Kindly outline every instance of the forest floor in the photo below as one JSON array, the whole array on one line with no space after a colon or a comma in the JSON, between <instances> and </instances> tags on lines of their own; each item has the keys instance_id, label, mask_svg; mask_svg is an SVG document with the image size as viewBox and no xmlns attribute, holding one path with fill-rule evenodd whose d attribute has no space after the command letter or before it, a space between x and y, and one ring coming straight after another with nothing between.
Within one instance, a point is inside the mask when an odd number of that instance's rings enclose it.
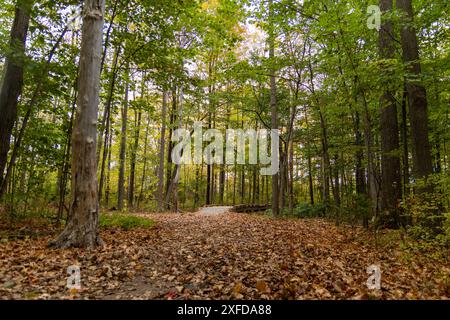
<instances>
[{"instance_id":1,"label":"forest floor","mask_svg":"<svg viewBox=\"0 0 450 320\"><path fill-rule=\"evenodd\" d=\"M449 299L449 287L450 266L446 255L439 257L400 248L400 239L388 235L375 237L370 233L359 228L347 226L336 227L333 223L319 219L275 219L262 215L229 213L224 209L218 215L203 212L178 214L137 214L155 220L155 226L149 229L102 229L101 234L106 246L94 251L76 249L64 250L50 249L45 246L59 231L45 225L33 227L34 232L16 239L3 239L0 245L0 299L427 299ZM82 290L67 290L67 266L80 265ZM366 269L372 265L378 265L381 270L381 290L368 290L367 283L369 276ZM26 225L14 230L32 230Z\"/></svg>"}]
</instances>

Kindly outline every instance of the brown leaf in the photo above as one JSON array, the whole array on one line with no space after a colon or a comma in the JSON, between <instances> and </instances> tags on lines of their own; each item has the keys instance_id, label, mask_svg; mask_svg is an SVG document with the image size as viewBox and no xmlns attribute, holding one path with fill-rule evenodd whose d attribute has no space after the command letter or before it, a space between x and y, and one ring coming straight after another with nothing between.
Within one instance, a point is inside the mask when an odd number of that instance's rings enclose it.
<instances>
[{"instance_id":1,"label":"brown leaf","mask_svg":"<svg viewBox=\"0 0 450 320\"><path fill-rule=\"evenodd\" d=\"M269 290L267 285L265 281L263 280L258 280L256 284L256 288L259 292L264 293L268 292Z\"/></svg>"}]
</instances>

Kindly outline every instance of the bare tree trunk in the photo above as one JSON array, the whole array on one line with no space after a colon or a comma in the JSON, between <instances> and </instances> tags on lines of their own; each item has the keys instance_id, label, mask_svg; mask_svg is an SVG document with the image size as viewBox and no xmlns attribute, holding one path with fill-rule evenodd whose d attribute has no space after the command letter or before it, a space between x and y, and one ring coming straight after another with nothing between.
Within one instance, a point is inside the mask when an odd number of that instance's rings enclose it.
<instances>
[{"instance_id":1,"label":"bare tree trunk","mask_svg":"<svg viewBox=\"0 0 450 320\"><path fill-rule=\"evenodd\" d=\"M194 197L194 201L193 205L194 209L198 207L199 206L200 196L199 186L200 182L200 174L201 174L199 165L196 165L195 178L195 186Z\"/></svg>"},{"instance_id":2,"label":"bare tree trunk","mask_svg":"<svg viewBox=\"0 0 450 320\"><path fill-rule=\"evenodd\" d=\"M245 203L245 169L244 165L241 166L240 179L240 203L243 204Z\"/></svg>"},{"instance_id":3,"label":"bare tree trunk","mask_svg":"<svg viewBox=\"0 0 450 320\"><path fill-rule=\"evenodd\" d=\"M288 181L289 206L289 211L291 215L293 213L294 205L294 177L294 146L293 141L291 141L289 151L289 177Z\"/></svg>"},{"instance_id":4,"label":"bare tree trunk","mask_svg":"<svg viewBox=\"0 0 450 320\"><path fill-rule=\"evenodd\" d=\"M314 205L315 201L314 200L314 190L313 179L312 168L311 149L311 145L310 147L311 142L307 138L306 144L307 152L308 172L308 177L309 193L310 205ZM309 126L307 109L305 108L304 116L305 118L306 129L309 130Z\"/></svg>"},{"instance_id":5,"label":"bare tree trunk","mask_svg":"<svg viewBox=\"0 0 450 320\"><path fill-rule=\"evenodd\" d=\"M367 103L364 92L363 94L364 114L364 127L365 145L367 156L367 164L368 192L370 200L370 207L372 216L376 217L379 207L379 185L377 167L374 154L373 147L373 138L371 121Z\"/></svg>"},{"instance_id":6,"label":"bare tree trunk","mask_svg":"<svg viewBox=\"0 0 450 320\"><path fill-rule=\"evenodd\" d=\"M225 165L221 163L220 168L219 188L219 201L222 206L224 203L225 186L226 178ZM225 127L225 131L229 129L230 115L231 117L230 111L227 107L227 118Z\"/></svg>"},{"instance_id":7,"label":"bare tree trunk","mask_svg":"<svg viewBox=\"0 0 450 320\"><path fill-rule=\"evenodd\" d=\"M175 212L179 212L178 193L178 189L181 171L181 165L177 164L174 169L173 176L173 180L170 182L166 197L166 203L170 205L170 199L173 198L173 203L172 201L173 207ZM178 129L182 129L183 106L183 88L181 85L179 92L179 99L177 120L178 122Z\"/></svg>"},{"instance_id":8,"label":"bare tree trunk","mask_svg":"<svg viewBox=\"0 0 450 320\"><path fill-rule=\"evenodd\" d=\"M413 83L412 80L407 78L406 83L406 87L408 95L409 107L409 112L413 150L413 171L415 178L419 179L428 177L432 172L432 163L431 148L429 140L428 117L428 109L426 89L422 84ZM413 21L413 9L411 0L396 0L397 7L407 16L404 19L405 22L401 30L401 39L404 62L408 64L407 68L408 72L417 76L421 76L421 68L417 38L415 29L412 25ZM426 187L423 191L427 191Z\"/></svg>"},{"instance_id":9,"label":"bare tree trunk","mask_svg":"<svg viewBox=\"0 0 450 320\"><path fill-rule=\"evenodd\" d=\"M402 159L403 171L403 191L406 196L408 191L409 179L409 166L408 135L407 112L407 91L405 90L402 100L402 119L401 132L401 136L403 155Z\"/></svg>"},{"instance_id":10,"label":"bare tree trunk","mask_svg":"<svg viewBox=\"0 0 450 320\"><path fill-rule=\"evenodd\" d=\"M316 98L316 102L319 114L320 121L321 135L322 157L322 164L321 168L322 178L322 200L328 207L329 203L329 197L331 173L331 169L329 153L328 148L328 136L326 120L324 115L322 111L321 102ZM308 67L309 68L310 80L309 78L311 89L313 94L315 94L315 87L313 79L313 70L311 60L309 60ZM309 54L311 54L311 47L309 50Z\"/></svg>"},{"instance_id":11,"label":"bare tree trunk","mask_svg":"<svg viewBox=\"0 0 450 320\"><path fill-rule=\"evenodd\" d=\"M82 247L93 248L102 244L98 231L98 216L99 212L96 155L97 123L99 98L101 54L102 46L102 36L104 20L104 0L85 0L80 57L79 91L77 113L75 119L72 137L73 150L72 157L72 198L70 209L69 219L65 229L50 245L61 248L74 247Z\"/></svg>"},{"instance_id":12,"label":"bare tree trunk","mask_svg":"<svg viewBox=\"0 0 450 320\"><path fill-rule=\"evenodd\" d=\"M112 115L111 114L111 108L113 100L114 91L117 74L117 65L120 52L120 47L116 49L114 54L113 65L107 102L105 108L103 117L106 122L99 128L102 129L104 125L104 142L103 154L100 171L99 192L99 200L101 201L104 182L105 163L106 161L108 151L106 147L108 144L108 137L110 133ZM103 138L103 133L99 133L99 140L97 146L97 159L99 162L101 146Z\"/></svg>"},{"instance_id":13,"label":"bare tree trunk","mask_svg":"<svg viewBox=\"0 0 450 320\"><path fill-rule=\"evenodd\" d=\"M322 181L323 195L323 202L328 205L329 203L329 198L330 184L331 174L330 176L331 168L329 155L328 148L328 138L326 125L324 117L319 105L319 111L321 131L322 156L322 175L323 183Z\"/></svg>"},{"instance_id":14,"label":"bare tree trunk","mask_svg":"<svg viewBox=\"0 0 450 320\"><path fill-rule=\"evenodd\" d=\"M125 189L125 178L126 144L128 111L129 87L129 82L128 65L127 70L125 76L125 83L126 81L125 90L125 96L123 105L122 110L122 117L121 138L120 149L119 168L118 191L118 211L123 210L124 205Z\"/></svg>"},{"instance_id":15,"label":"bare tree trunk","mask_svg":"<svg viewBox=\"0 0 450 320\"><path fill-rule=\"evenodd\" d=\"M129 206L132 207L134 206L135 175L136 169L136 163L137 151L139 144L140 130L142 114L142 111L138 110L140 111L135 110L135 134L134 145L131 153L130 166L129 190L128 194L128 198Z\"/></svg>"},{"instance_id":16,"label":"bare tree trunk","mask_svg":"<svg viewBox=\"0 0 450 320\"><path fill-rule=\"evenodd\" d=\"M150 119L149 115L147 113L147 120L145 137L144 142L143 164L143 167L141 179L141 184L140 193L138 199L138 203L140 203L143 199L144 190L146 190L146 185L145 180L147 172L147 158L148 142ZM164 177L163 175L162 175L161 180L163 181ZM163 190L161 190L161 196L162 198L162 194ZM161 206L161 211L163 208L163 206ZM164 160L163 158L163 162L164 164ZM164 170L163 172L162 174L164 174ZM163 157L164 159L164 154Z\"/></svg>"},{"instance_id":17,"label":"bare tree trunk","mask_svg":"<svg viewBox=\"0 0 450 320\"><path fill-rule=\"evenodd\" d=\"M161 122L161 130L160 147L159 156L158 179L158 195L157 193L158 201L158 211L163 211L164 209L164 164L165 154L164 156L165 148L166 122L167 104L167 92L163 88L163 96Z\"/></svg>"},{"instance_id":18,"label":"bare tree trunk","mask_svg":"<svg viewBox=\"0 0 450 320\"><path fill-rule=\"evenodd\" d=\"M212 199L213 195L212 196L213 176L213 169L211 164L207 164L207 168L206 195L206 205L210 205L212 203ZM210 110L208 113L208 129L212 129L212 114ZM212 90L210 85L209 92L211 95L212 91ZM211 62L210 64L210 75L211 73ZM211 100L209 103L211 109Z\"/></svg>"},{"instance_id":19,"label":"bare tree trunk","mask_svg":"<svg viewBox=\"0 0 450 320\"><path fill-rule=\"evenodd\" d=\"M265 180L266 182L265 176L262 176L261 187L261 196L262 204L265 204Z\"/></svg>"},{"instance_id":20,"label":"bare tree trunk","mask_svg":"<svg viewBox=\"0 0 450 320\"><path fill-rule=\"evenodd\" d=\"M220 166L219 179L219 204L223 205L224 203L225 184L225 167L222 163Z\"/></svg>"},{"instance_id":21,"label":"bare tree trunk","mask_svg":"<svg viewBox=\"0 0 450 320\"><path fill-rule=\"evenodd\" d=\"M101 64L100 73L102 73L107 54L108 49L110 40L110 36L113 29L114 24L114 20L116 16L117 12L118 5L120 1L121 0L115 0L114 3L112 10L110 22L106 32L104 44L103 49Z\"/></svg>"},{"instance_id":22,"label":"bare tree trunk","mask_svg":"<svg viewBox=\"0 0 450 320\"><path fill-rule=\"evenodd\" d=\"M286 179L287 157L287 147L286 143L281 143L280 146L280 174L279 172L280 180L279 188L280 192L279 191L280 199L280 206L281 210L284 210L286 206L286 183L287 183Z\"/></svg>"},{"instance_id":23,"label":"bare tree trunk","mask_svg":"<svg viewBox=\"0 0 450 320\"><path fill-rule=\"evenodd\" d=\"M236 203L236 190L237 174L237 167L238 166L234 165L234 169L233 182L233 207Z\"/></svg>"},{"instance_id":24,"label":"bare tree trunk","mask_svg":"<svg viewBox=\"0 0 450 320\"><path fill-rule=\"evenodd\" d=\"M397 115L397 108L395 99L391 90L387 89L381 99L381 122L380 120L381 132L382 164L382 207L384 214L382 223L387 226L394 227L398 227L400 222L399 219L399 202L402 197L400 163L400 159L397 154L399 150L399 134ZM392 40L393 25L391 21L384 21L380 33L380 52L381 58L386 59L394 58L395 50ZM383 12L388 12L392 10L392 0L380 0L380 7Z\"/></svg>"},{"instance_id":25,"label":"bare tree trunk","mask_svg":"<svg viewBox=\"0 0 450 320\"><path fill-rule=\"evenodd\" d=\"M365 198L367 196L366 191L366 182L365 173L366 171L363 165L364 151L363 153L364 147L364 143L362 135L360 128L360 116L359 112L356 112L355 117L355 143L358 149L357 149L355 157L356 162L355 175L356 187L356 191L357 195L361 198ZM368 212L362 212L363 227L368 228L369 226L369 216Z\"/></svg>"},{"instance_id":26,"label":"bare tree trunk","mask_svg":"<svg viewBox=\"0 0 450 320\"><path fill-rule=\"evenodd\" d=\"M105 201L107 208L109 205L110 196L111 186L111 165L112 145L112 139L113 133L112 131L109 135L108 152L107 167L106 184L105 197Z\"/></svg>"},{"instance_id":27,"label":"bare tree trunk","mask_svg":"<svg viewBox=\"0 0 450 320\"><path fill-rule=\"evenodd\" d=\"M70 162L71 147L72 147L71 143L71 139L73 127L73 122L74 114L76 109L77 93L77 89L75 84L74 91L74 95L72 105L72 110L71 115L69 120L69 124L67 132L67 137L64 156L61 172L61 175L59 183L59 203L57 217L57 224L59 225L62 218L65 206L66 188L68 178Z\"/></svg>"},{"instance_id":28,"label":"bare tree trunk","mask_svg":"<svg viewBox=\"0 0 450 320\"><path fill-rule=\"evenodd\" d=\"M273 21L274 17L273 8L273 0L269 0L269 16L270 22L269 45L269 58L272 65L271 69L270 84L270 98L271 120L271 130L278 130L278 116L277 99L276 95L277 93L275 73L275 68L273 67L275 55L275 38ZM279 215L279 177L278 172L272 176L272 215ZM273 149L272 147L271 154L272 158L280 151Z\"/></svg>"},{"instance_id":29,"label":"bare tree trunk","mask_svg":"<svg viewBox=\"0 0 450 320\"><path fill-rule=\"evenodd\" d=\"M175 84L172 89L172 106L169 118L169 131L168 138L169 138L167 154L167 159L166 182L166 188L165 193L167 197L172 179L172 149L174 144L171 140L172 134L175 124L176 115L177 109L177 89ZM168 203L165 203L167 209L170 209Z\"/></svg>"},{"instance_id":30,"label":"bare tree trunk","mask_svg":"<svg viewBox=\"0 0 450 320\"><path fill-rule=\"evenodd\" d=\"M7 162L7 158L10 147L11 134L17 117L17 108L19 97L22 91L23 83L23 76L25 47L30 17L30 12L33 1L28 1L18 0L15 10L15 15L10 35L10 41L9 46L12 53L6 57L3 76L1 80L0 89L0 182L0 187L3 183L3 176Z\"/></svg>"},{"instance_id":31,"label":"bare tree trunk","mask_svg":"<svg viewBox=\"0 0 450 320\"><path fill-rule=\"evenodd\" d=\"M253 169L252 176L252 193L251 202L252 204L256 204L257 196L257 168L256 166L251 169Z\"/></svg>"}]
</instances>

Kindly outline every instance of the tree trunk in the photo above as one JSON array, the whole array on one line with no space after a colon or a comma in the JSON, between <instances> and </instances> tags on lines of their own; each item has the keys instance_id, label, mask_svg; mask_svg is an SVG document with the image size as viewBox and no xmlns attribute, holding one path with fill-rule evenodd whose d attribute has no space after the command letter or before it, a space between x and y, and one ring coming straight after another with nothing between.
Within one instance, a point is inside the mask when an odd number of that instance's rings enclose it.
<instances>
[{"instance_id":1,"label":"tree trunk","mask_svg":"<svg viewBox=\"0 0 450 320\"><path fill-rule=\"evenodd\" d=\"M173 179L170 183L166 197L166 203L170 206L170 199L173 198L173 203L172 201L173 207L175 212L179 212L178 193L178 189L181 171L181 165L176 163L173 174ZM179 98L177 119L178 125L178 129L182 129L183 107L183 87L181 86L179 90Z\"/></svg>"},{"instance_id":2,"label":"tree trunk","mask_svg":"<svg viewBox=\"0 0 450 320\"><path fill-rule=\"evenodd\" d=\"M355 172L356 192L358 196L358 202L367 197L366 192L366 171L363 165L364 151L364 143L361 132L360 127L360 116L359 112L356 112L355 117L355 143L358 149L357 150L355 156L356 165ZM369 226L369 217L368 212L361 212L362 218L363 227L368 228Z\"/></svg>"},{"instance_id":3,"label":"tree trunk","mask_svg":"<svg viewBox=\"0 0 450 320\"><path fill-rule=\"evenodd\" d=\"M17 117L17 108L19 97L22 91L23 83L23 77L25 46L30 17L30 12L32 4L31 1L18 0L15 10L15 15L10 35L10 41L9 46L12 52L6 58L3 75L0 86L0 179L0 187L3 182L3 176L5 169L9 150L12 131Z\"/></svg>"},{"instance_id":4,"label":"tree trunk","mask_svg":"<svg viewBox=\"0 0 450 320\"><path fill-rule=\"evenodd\" d=\"M129 206L132 207L134 206L135 175L136 169L136 162L137 152L139 144L140 130L142 114L142 112L140 111L135 110L135 134L134 145L131 153L130 166L129 190L128 194L128 198Z\"/></svg>"},{"instance_id":5,"label":"tree trunk","mask_svg":"<svg viewBox=\"0 0 450 320\"><path fill-rule=\"evenodd\" d=\"M413 174L416 179L420 179L428 177L432 172L432 163L431 148L428 133L428 113L427 96L425 86L407 78L406 87L408 95L410 124L413 150ZM415 29L412 25L413 21L413 10L411 0L396 0L397 8L405 14L404 20L405 22L401 30L401 39L403 55L403 59L407 66L408 73L421 77L421 68L417 38ZM426 187L423 191L427 190Z\"/></svg>"},{"instance_id":6,"label":"tree trunk","mask_svg":"<svg viewBox=\"0 0 450 320\"><path fill-rule=\"evenodd\" d=\"M269 17L270 21L269 44L269 58L271 62L272 66L270 72L270 99L271 121L271 130L278 130L278 116L277 99L276 95L277 93L275 73L274 63L275 53L275 35L273 21L274 17L273 8L273 0L269 0ZM279 215L279 176L277 171L272 177L272 215ZM271 155L272 159L277 156L279 151L272 147L271 149ZM272 146L275 144L272 141Z\"/></svg>"},{"instance_id":7,"label":"tree trunk","mask_svg":"<svg viewBox=\"0 0 450 320\"><path fill-rule=\"evenodd\" d=\"M401 137L403 154L402 158L403 172L403 191L406 196L408 191L409 177L409 162L408 157L409 159L408 142L408 135L407 112L407 92L405 89L402 99L402 114Z\"/></svg>"},{"instance_id":8,"label":"tree trunk","mask_svg":"<svg viewBox=\"0 0 450 320\"><path fill-rule=\"evenodd\" d=\"M80 57L80 70L78 86L79 90L77 111L75 119L72 137L72 197L68 222L63 232L49 245L61 248L76 247L93 248L103 243L98 234L98 218L99 210L98 197L96 152L97 124L100 82L100 72L102 41L102 35L104 20L104 0L85 0Z\"/></svg>"},{"instance_id":9,"label":"tree trunk","mask_svg":"<svg viewBox=\"0 0 450 320\"><path fill-rule=\"evenodd\" d=\"M148 140L149 134L150 118L149 114L147 114L147 118L146 131L144 141L143 162L143 166L141 180L141 184L140 193L138 199L138 204L143 200L144 196L144 190L146 190L146 185L145 180L146 182L147 166L147 160ZM163 176L158 178L162 180L163 182L164 177L164 175L163 177L164 171L163 171L162 175ZM163 188L162 190L161 188L161 198L162 196ZM161 211L163 208L163 206L161 206ZM163 158L163 162L164 164L164 160ZM164 154L163 157L164 159Z\"/></svg>"},{"instance_id":10,"label":"tree trunk","mask_svg":"<svg viewBox=\"0 0 450 320\"><path fill-rule=\"evenodd\" d=\"M326 125L324 117L319 104L319 111L321 131L322 156L322 175L323 183L322 181L323 197L323 201L327 206L329 203L330 179L331 175L330 174L331 170L330 159L328 149L328 138Z\"/></svg>"},{"instance_id":11,"label":"tree trunk","mask_svg":"<svg viewBox=\"0 0 450 320\"><path fill-rule=\"evenodd\" d=\"M100 127L101 131L104 126L104 140L103 153L100 171L99 192L99 201L102 197L102 193L104 182L105 164L107 156L108 151L106 147L108 144L108 137L110 133L112 115L111 114L111 108L113 100L115 84L117 75L117 68L118 60L120 52L120 47L116 49L114 54L112 74L111 75L108 97L103 116L102 123ZM99 135L99 140L97 146L97 160L98 162L100 157L100 153L103 137L103 131Z\"/></svg>"},{"instance_id":12,"label":"tree trunk","mask_svg":"<svg viewBox=\"0 0 450 320\"><path fill-rule=\"evenodd\" d=\"M236 190L237 174L237 165L234 165L234 169L233 173L234 171L233 178L233 197L232 199L233 207L236 203Z\"/></svg>"},{"instance_id":13,"label":"tree trunk","mask_svg":"<svg viewBox=\"0 0 450 320\"><path fill-rule=\"evenodd\" d=\"M240 203L243 204L245 203L245 169L244 165L241 165L240 180Z\"/></svg>"},{"instance_id":14,"label":"tree trunk","mask_svg":"<svg viewBox=\"0 0 450 320\"><path fill-rule=\"evenodd\" d=\"M125 96L122 109L122 115L121 138L120 148L119 167L118 192L118 211L123 210L124 205L125 187L125 177L126 145L128 109L129 90L128 67L125 76L125 83L126 81L125 90Z\"/></svg>"},{"instance_id":15,"label":"tree trunk","mask_svg":"<svg viewBox=\"0 0 450 320\"><path fill-rule=\"evenodd\" d=\"M59 225L62 218L65 205L66 189L68 178L70 164L71 144L71 139L73 128L73 120L76 109L77 93L78 95L77 89L75 84L74 89L74 95L71 108L71 115L69 119L69 125L67 131L67 135L64 156L61 171L61 176L59 182L59 203L57 217L57 224Z\"/></svg>"},{"instance_id":16,"label":"tree trunk","mask_svg":"<svg viewBox=\"0 0 450 320\"><path fill-rule=\"evenodd\" d=\"M160 147L159 154L158 178L158 195L157 193L158 201L158 211L163 211L164 209L164 162L165 154L164 156L165 148L166 122L167 104L167 92L163 88L163 94L161 127Z\"/></svg>"},{"instance_id":17,"label":"tree trunk","mask_svg":"<svg viewBox=\"0 0 450 320\"><path fill-rule=\"evenodd\" d=\"M113 29L115 17L116 17L118 5L120 1L121 0L115 0L114 3L112 10L110 22L106 32L104 44L103 49L101 64L100 73L102 73L107 54L108 49L110 40L111 33Z\"/></svg>"},{"instance_id":18,"label":"tree trunk","mask_svg":"<svg viewBox=\"0 0 450 320\"><path fill-rule=\"evenodd\" d=\"M381 121L380 119L381 133L382 165L382 209L384 212L381 223L390 227L398 227L400 222L399 219L399 204L402 195L401 182L400 159L397 153L399 152L399 134L396 102L392 91L388 89L381 98ZM380 33L380 55L382 59L391 59L395 57L395 48L392 42L393 25L391 21L384 21ZM392 10L392 0L380 0L380 7L383 12L388 12ZM388 82L387 87L392 87Z\"/></svg>"},{"instance_id":19,"label":"tree trunk","mask_svg":"<svg viewBox=\"0 0 450 320\"><path fill-rule=\"evenodd\" d=\"M177 89L175 84L172 89L172 106L169 118L169 127L168 138L169 138L167 154L167 159L166 182L166 188L165 193L167 197L172 179L172 149L174 145L171 140L172 134L175 124L176 115L177 109ZM170 209L168 203L165 203L166 209Z\"/></svg>"},{"instance_id":20,"label":"tree trunk","mask_svg":"<svg viewBox=\"0 0 450 320\"><path fill-rule=\"evenodd\" d=\"M206 169L207 173L206 180L206 205L210 205L212 202L212 179L213 181L212 174L212 167L210 164L206 164L207 168ZM208 113L208 129L212 129L212 114L210 110ZM210 85L209 91L210 95L212 90ZM211 67L210 65L210 69L209 73L211 73ZM211 107L211 102L209 102L209 103Z\"/></svg>"},{"instance_id":21,"label":"tree trunk","mask_svg":"<svg viewBox=\"0 0 450 320\"><path fill-rule=\"evenodd\" d=\"M313 180L312 165L311 148L309 139L306 139L307 158L308 166L308 176L309 196L310 204L313 205L315 204L314 197L314 189ZM306 130L310 131L309 130L309 126L307 109L305 108L304 116L305 118Z\"/></svg>"},{"instance_id":22,"label":"tree trunk","mask_svg":"<svg viewBox=\"0 0 450 320\"><path fill-rule=\"evenodd\" d=\"M286 143L281 143L280 146L280 168L279 177L280 175L279 188L280 203L279 205L281 210L284 210L286 206L286 186L287 180L286 182L287 154L287 147Z\"/></svg>"},{"instance_id":23,"label":"tree trunk","mask_svg":"<svg viewBox=\"0 0 450 320\"><path fill-rule=\"evenodd\" d=\"M108 152L107 167L106 184L105 197L105 201L107 208L109 205L110 196L111 186L111 165L112 145L112 139L113 133L112 131L109 135Z\"/></svg>"}]
</instances>

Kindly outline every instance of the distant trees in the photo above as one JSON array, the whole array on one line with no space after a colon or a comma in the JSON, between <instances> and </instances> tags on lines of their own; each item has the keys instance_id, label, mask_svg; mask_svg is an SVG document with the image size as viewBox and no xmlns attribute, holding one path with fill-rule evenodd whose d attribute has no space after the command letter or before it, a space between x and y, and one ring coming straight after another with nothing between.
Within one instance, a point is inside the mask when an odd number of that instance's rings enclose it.
<instances>
[{"instance_id":1,"label":"distant trees","mask_svg":"<svg viewBox=\"0 0 450 320\"><path fill-rule=\"evenodd\" d=\"M174 211L192 210L204 204L224 204L255 203L271 205L273 214L320 215L370 226L395 227L412 222L408 198L431 193L431 198L441 192L439 206L444 206L448 188L448 94L446 54L447 49L445 3L439 0L429 4L418 0L379 0L383 15L380 32L366 27L366 2L332 1L252 0L250 6L235 0L174 2L108 1L102 20L108 21L103 40L94 34L100 27L97 11L88 9L100 5L99 1L87 1L80 45L80 23L67 21L66 12L78 6L61 3L45 3L40 10L28 10L34 2L22 0L15 5L15 10L0 8L10 23L0 26L0 45L5 48L0 106L0 180L4 194L1 205L9 212L48 212L57 207L56 221L68 219L66 230L58 241L59 246L82 245L81 229L95 230L95 216L89 218L86 212L98 212L95 202L108 209ZM183 166L173 164L171 156L174 145L170 137L177 128L192 130L195 121L204 121L204 129L275 129L280 133L280 147L272 152L279 155L279 172L271 178L258 173L263 165L198 164ZM95 183L93 170L99 179L97 194L90 191ZM94 122L98 110L100 116L96 129L88 121ZM87 141L95 132L94 149ZM95 246L94 230L87 243ZM60 35L59 39L47 33L50 29ZM46 60L48 51L55 59ZM29 13L41 15L29 19Z\"/></svg>"}]
</instances>

